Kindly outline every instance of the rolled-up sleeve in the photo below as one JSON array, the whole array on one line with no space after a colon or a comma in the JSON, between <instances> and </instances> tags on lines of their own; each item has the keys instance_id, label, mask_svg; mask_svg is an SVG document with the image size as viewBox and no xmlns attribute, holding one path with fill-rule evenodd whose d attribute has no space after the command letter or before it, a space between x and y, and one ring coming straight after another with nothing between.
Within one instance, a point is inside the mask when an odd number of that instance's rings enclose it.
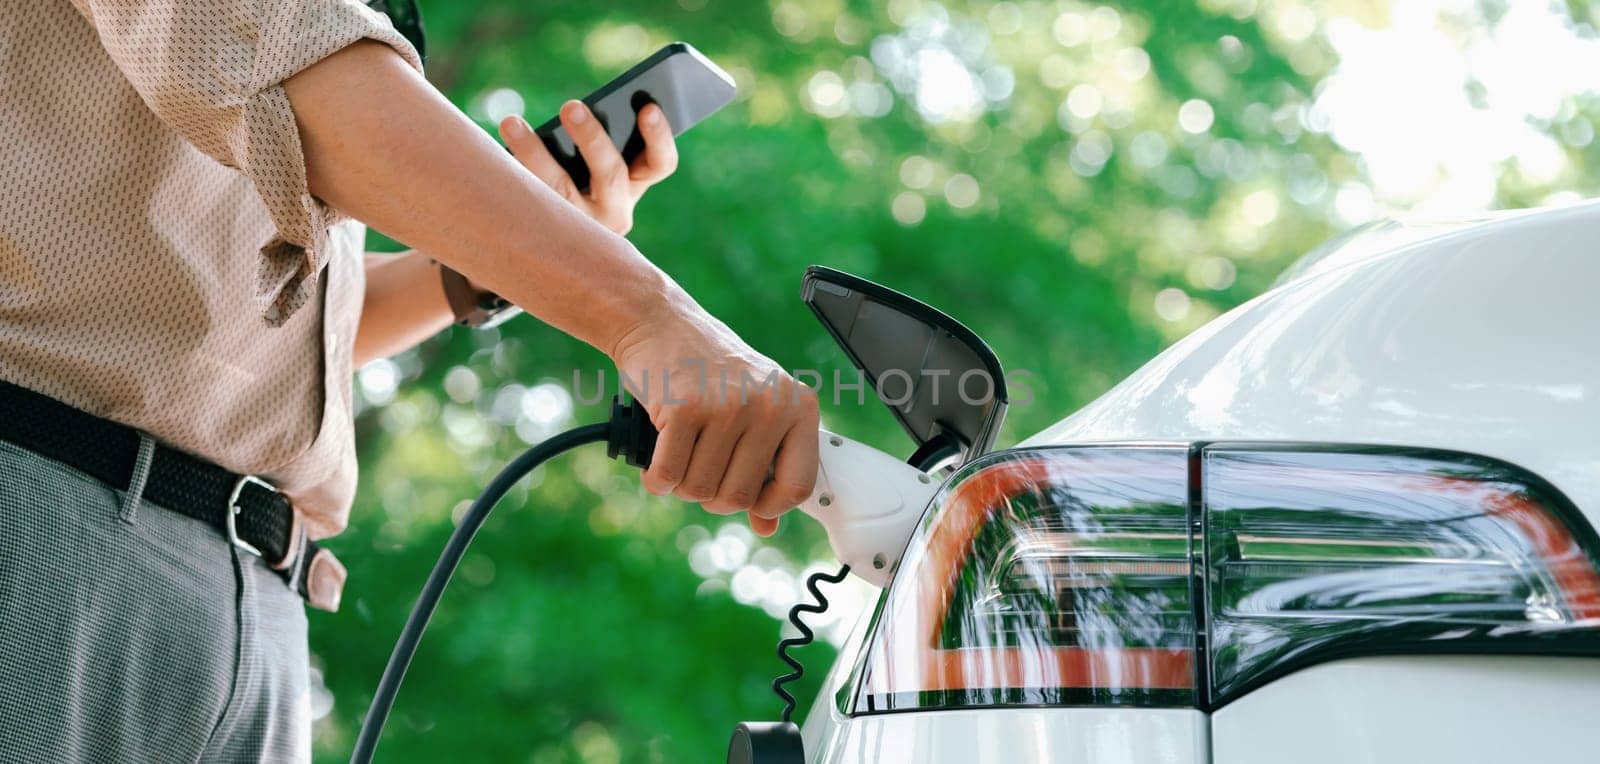
<instances>
[{"instance_id":1,"label":"rolled-up sleeve","mask_svg":"<svg viewBox=\"0 0 1600 764\"><path fill-rule=\"evenodd\" d=\"M275 227L276 235L261 247L256 294L261 317L272 325L283 322L312 296L328 251L330 226L338 221L338 214L315 199L308 190L304 158L294 115L282 84L285 79L353 42L366 38L388 43L420 71L421 63L415 50L385 17L355 0L73 0L95 29L104 48L151 111L197 149L250 178Z\"/></svg>"}]
</instances>

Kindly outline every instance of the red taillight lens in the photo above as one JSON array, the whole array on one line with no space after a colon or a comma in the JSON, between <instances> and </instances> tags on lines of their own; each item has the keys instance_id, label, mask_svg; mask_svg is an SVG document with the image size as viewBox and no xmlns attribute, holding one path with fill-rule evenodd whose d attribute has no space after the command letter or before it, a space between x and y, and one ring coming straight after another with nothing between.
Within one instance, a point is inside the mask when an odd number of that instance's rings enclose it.
<instances>
[{"instance_id":1,"label":"red taillight lens","mask_svg":"<svg viewBox=\"0 0 1600 764\"><path fill-rule=\"evenodd\" d=\"M1296 667L1349 655L1400 652L1556 651L1600 655L1600 574L1592 557L1593 534L1556 491L1518 468L1479 457L1407 450L1237 445L1197 448L1149 446L1071 447L1015 451L991 456L962 470L940 493L907 550L862 665L856 712L983 705L1216 705Z\"/></svg>"},{"instance_id":2,"label":"red taillight lens","mask_svg":"<svg viewBox=\"0 0 1600 764\"><path fill-rule=\"evenodd\" d=\"M1225 699L1304 664L1354 652L1499 649L1542 651L1595 649L1600 630L1600 575L1577 534L1588 530L1559 494L1521 470L1483 458L1418 451L1242 446L1213 446L1204 450L1202 492L1207 546L1210 679L1215 698Z\"/></svg>"},{"instance_id":3,"label":"red taillight lens","mask_svg":"<svg viewBox=\"0 0 1600 764\"><path fill-rule=\"evenodd\" d=\"M865 664L861 710L1013 704L1192 704L1195 699L1194 632L1187 515L1186 455L1182 448L1123 448L1017 452L977 465L950 482L909 547L881 618L882 629Z\"/></svg>"}]
</instances>

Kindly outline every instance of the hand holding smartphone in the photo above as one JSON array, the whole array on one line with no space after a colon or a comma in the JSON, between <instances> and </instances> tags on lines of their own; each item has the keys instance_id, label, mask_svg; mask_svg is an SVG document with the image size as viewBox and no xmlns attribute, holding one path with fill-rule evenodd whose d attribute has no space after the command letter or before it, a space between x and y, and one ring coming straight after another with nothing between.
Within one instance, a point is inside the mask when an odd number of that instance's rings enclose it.
<instances>
[{"instance_id":1,"label":"hand holding smartphone","mask_svg":"<svg viewBox=\"0 0 1600 764\"><path fill-rule=\"evenodd\" d=\"M638 111L651 102L659 105L675 137L733 100L736 88L732 77L686 42L674 42L664 47L631 69L582 99L603 126L626 163L631 165L644 148L644 141L637 124ZM534 130L580 192L588 189L591 173L581 154L557 118L553 117Z\"/></svg>"}]
</instances>

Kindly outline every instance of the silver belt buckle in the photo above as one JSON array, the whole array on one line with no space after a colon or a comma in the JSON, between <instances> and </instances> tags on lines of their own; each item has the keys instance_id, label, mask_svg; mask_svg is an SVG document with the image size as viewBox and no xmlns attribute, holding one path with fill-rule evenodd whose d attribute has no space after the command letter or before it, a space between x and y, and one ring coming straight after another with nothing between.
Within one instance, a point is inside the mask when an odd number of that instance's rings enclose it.
<instances>
[{"instance_id":1,"label":"silver belt buckle","mask_svg":"<svg viewBox=\"0 0 1600 764\"><path fill-rule=\"evenodd\" d=\"M239 499L246 484L254 484L271 492L277 493L276 487L252 475L242 475L235 484L229 498L225 522L228 541L234 546L264 559L263 553L255 546L241 539L237 532L237 516L242 510L239 504Z\"/></svg>"}]
</instances>

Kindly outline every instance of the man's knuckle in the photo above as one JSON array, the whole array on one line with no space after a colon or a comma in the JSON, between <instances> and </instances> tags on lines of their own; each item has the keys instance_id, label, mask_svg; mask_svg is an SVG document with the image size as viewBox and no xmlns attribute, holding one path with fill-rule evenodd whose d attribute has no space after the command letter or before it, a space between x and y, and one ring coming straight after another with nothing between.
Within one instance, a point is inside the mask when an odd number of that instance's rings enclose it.
<instances>
[{"instance_id":1,"label":"man's knuckle","mask_svg":"<svg viewBox=\"0 0 1600 764\"><path fill-rule=\"evenodd\" d=\"M798 501L788 501L785 497L777 496L756 507L751 508L750 513L765 519L776 520L794 508Z\"/></svg>"},{"instance_id":2,"label":"man's knuckle","mask_svg":"<svg viewBox=\"0 0 1600 764\"><path fill-rule=\"evenodd\" d=\"M783 418L781 409L771 403L766 395L752 397L746 415L754 427L769 427L779 423Z\"/></svg>"},{"instance_id":3,"label":"man's knuckle","mask_svg":"<svg viewBox=\"0 0 1600 764\"><path fill-rule=\"evenodd\" d=\"M716 485L705 479L690 479L680 484L678 491L683 498L693 501L705 502L714 499L716 495Z\"/></svg>"},{"instance_id":4,"label":"man's knuckle","mask_svg":"<svg viewBox=\"0 0 1600 764\"><path fill-rule=\"evenodd\" d=\"M819 398L816 391L804 385L798 385L799 389L799 399L801 408L809 414L814 415L820 413Z\"/></svg>"},{"instance_id":5,"label":"man's knuckle","mask_svg":"<svg viewBox=\"0 0 1600 764\"><path fill-rule=\"evenodd\" d=\"M781 482L779 489L780 494L788 501L797 503L809 497L814 487L812 480L786 480Z\"/></svg>"},{"instance_id":6,"label":"man's knuckle","mask_svg":"<svg viewBox=\"0 0 1600 764\"><path fill-rule=\"evenodd\" d=\"M729 490L718 497L719 504L737 510L742 510L750 508L754 504L755 492L747 487L740 486Z\"/></svg>"},{"instance_id":7,"label":"man's knuckle","mask_svg":"<svg viewBox=\"0 0 1600 764\"><path fill-rule=\"evenodd\" d=\"M710 419L720 426L732 429L740 429L751 423L752 412L750 407L741 403L736 396L726 396L710 403Z\"/></svg>"},{"instance_id":8,"label":"man's knuckle","mask_svg":"<svg viewBox=\"0 0 1600 764\"><path fill-rule=\"evenodd\" d=\"M666 422L685 424L692 426L702 425L707 420L707 412L704 402L695 396L687 396L683 398L670 401L666 413Z\"/></svg>"}]
</instances>

